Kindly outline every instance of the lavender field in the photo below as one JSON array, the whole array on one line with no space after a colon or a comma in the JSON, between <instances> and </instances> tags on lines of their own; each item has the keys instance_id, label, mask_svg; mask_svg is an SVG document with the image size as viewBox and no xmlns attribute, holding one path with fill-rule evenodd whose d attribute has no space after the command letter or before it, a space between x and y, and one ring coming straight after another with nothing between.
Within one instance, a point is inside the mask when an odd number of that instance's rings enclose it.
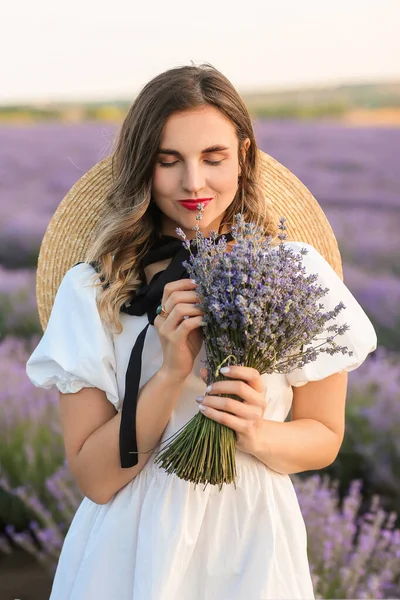
<instances>
[{"instance_id":1,"label":"lavender field","mask_svg":"<svg viewBox=\"0 0 400 600\"><path fill-rule=\"evenodd\" d=\"M360 368L349 374L349 388L346 410L347 428L342 449L335 463L324 472L299 474L293 478L308 530L310 561L317 598L400 598L400 274L400 172L397 163L400 152L400 128L347 128L325 123L260 121L255 123L257 140L261 148L287 166L308 186L322 206L335 232L343 258L345 282L370 317L377 331L379 348ZM41 332L35 304L35 268L40 242L53 212L73 183L93 165L109 153L116 127L108 123L48 124L29 127L0 127L0 554L13 552L21 546L52 572L67 528L81 497L65 465L57 407L57 392L35 389L25 375L25 363Z\"/></svg>"}]
</instances>

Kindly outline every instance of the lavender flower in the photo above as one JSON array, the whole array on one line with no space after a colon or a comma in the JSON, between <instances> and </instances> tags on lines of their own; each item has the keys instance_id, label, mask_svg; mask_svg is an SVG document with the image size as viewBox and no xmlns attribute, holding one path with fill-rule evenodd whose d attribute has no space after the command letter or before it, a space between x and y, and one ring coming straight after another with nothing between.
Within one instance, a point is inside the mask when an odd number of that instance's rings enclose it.
<instances>
[{"instance_id":1,"label":"lavender flower","mask_svg":"<svg viewBox=\"0 0 400 600\"><path fill-rule=\"evenodd\" d=\"M10 484L7 477L3 475L0 479L0 489L17 498L29 509L32 519L25 530L17 532L13 525L8 525L5 531L7 536L0 536L0 552L10 552L8 539L32 555L52 573L54 573L66 532L77 509L83 497L74 480L66 463L62 467L46 480L46 486L52 501L45 504L32 486L26 485L13 488Z\"/></svg>"},{"instance_id":2,"label":"lavender flower","mask_svg":"<svg viewBox=\"0 0 400 600\"><path fill-rule=\"evenodd\" d=\"M332 310L324 312L320 301L330 290L315 283L319 274L307 275L301 257L309 251L303 247L298 255L282 242L286 239L285 217L280 218L279 245L274 247L270 236L265 237L261 228L255 224L246 222L241 212L235 216L232 234L236 242L229 252L225 235L216 241L217 235L214 230L207 239L200 233L199 226L195 225L197 251L195 256L189 245L190 259L183 263L191 278L197 281L198 305L204 314L203 321L209 382L221 380L220 369L225 363L253 367L261 373L288 373L316 360L321 351L331 355L339 353L353 355L345 346L340 346L334 339L349 330L349 325L326 324L335 319L345 307L342 301ZM156 459L168 472L195 483L216 484L235 482L235 435L233 431L200 414L192 418L183 430L168 440L168 446L160 451ZM203 207L200 203L196 221L202 218ZM177 233L187 242L185 234L178 228ZM329 334L324 338L317 337L324 332ZM204 429L204 419L209 422Z\"/></svg>"},{"instance_id":3,"label":"lavender flower","mask_svg":"<svg viewBox=\"0 0 400 600\"><path fill-rule=\"evenodd\" d=\"M381 508L379 496L375 495L367 512L360 516L362 497L361 492L362 484L361 480L353 480L339 509L339 481L318 474L304 479L296 475L291 475L307 530L307 546L310 567L316 598L398 598L400 592L398 576L400 569L400 530L394 528L396 515L393 511L388 514Z\"/></svg>"},{"instance_id":4,"label":"lavender flower","mask_svg":"<svg viewBox=\"0 0 400 600\"><path fill-rule=\"evenodd\" d=\"M243 365L251 357L254 367L266 373L287 373L317 359L319 353L324 352L333 355L340 352L352 356L353 352L333 341L336 337L344 334L349 328L348 324L326 326L327 322L335 319L345 307L341 301L333 311L322 312L323 305L317 302L330 291L315 283L319 274L306 275L301 256L308 253L307 248L302 248L299 255L282 243L277 247L272 245L270 237L263 239L262 230L253 224L245 222L242 215L237 214L232 232L236 242L231 252L226 252L226 237L214 243L216 232L212 232L211 238L204 238L201 234L197 235L198 252L196 256L191 253L190 260L183 263L189 274L198 284L196 291L200 298L199 305L205 316L206 338L222 352L233 355L237 363ZM314 340L324 340L319 346L302 350ZM286 229L285 220L282 216L279 228L283 233ZM334 334L323 338L315 337L325 331ZM278 236L283 241L287 235L282 233ZM181 230L177 229L179 235L186 237Z\"/></svg>"}]
</instances>

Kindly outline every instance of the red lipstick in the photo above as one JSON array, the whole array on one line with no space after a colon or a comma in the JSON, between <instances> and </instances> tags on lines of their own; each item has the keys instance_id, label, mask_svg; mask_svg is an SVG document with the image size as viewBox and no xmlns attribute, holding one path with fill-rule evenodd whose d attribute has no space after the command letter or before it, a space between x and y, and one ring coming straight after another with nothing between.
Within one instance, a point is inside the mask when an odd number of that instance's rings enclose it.
<instances>
[{"instance_id":1,"label":"red lipstick","mask_svg":"<svg viewBox=\"0 0 400 600\"><path fill-rule=\"evenodd\" d=\"M188 199L177 201L185 208L194 211L194 210L198 211L197 205L200 204L198 203L204 204L204 208L208 205L212 198L202 198L198 199L194 199L196 200Z\"/></svg>"}]
</instances>

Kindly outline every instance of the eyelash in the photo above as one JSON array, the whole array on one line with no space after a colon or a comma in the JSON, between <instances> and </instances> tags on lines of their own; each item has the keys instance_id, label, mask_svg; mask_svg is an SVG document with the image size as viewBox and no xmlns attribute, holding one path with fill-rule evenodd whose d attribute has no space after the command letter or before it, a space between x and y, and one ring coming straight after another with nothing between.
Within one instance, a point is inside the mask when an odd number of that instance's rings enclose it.
<instances>
[{"instance_id":1,"label":"eyelash","mask_svg":"<svg viewBox=\"0 0 400 600\"><path fill-rule=\"evenodd\" d=\"M174 166L179 161L175 161L170 163L161 162L160 160L159 164L161 167L165 167L168 168ZM219 166L222 162L222 160L218 161L208 161L206 160L205 162L210 165L213 166Z\"/></svg>"}]
</instances>

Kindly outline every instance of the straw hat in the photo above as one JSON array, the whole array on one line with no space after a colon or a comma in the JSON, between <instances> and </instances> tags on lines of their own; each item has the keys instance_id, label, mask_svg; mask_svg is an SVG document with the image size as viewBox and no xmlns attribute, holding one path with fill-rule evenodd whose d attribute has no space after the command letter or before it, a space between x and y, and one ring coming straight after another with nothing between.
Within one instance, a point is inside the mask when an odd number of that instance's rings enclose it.
<instances>
[{"instance_id":1,"label":"straw hat","mask_svg":"<svg viewBox=\"0 0 400 600\"><path fill-rule=\"evenodd\" d=\"M106 194L111 182L111 155L98 163L77 181L58 206L48 226L41 244L38 260L36 287L37 302L40 321L43 330L46 328L57 290L65 273L76 263L84 260L86 250L89 244L91 231L102 216ZM311 193L294 174L269 155L260 150L260 182L271 205L271 212L277 223L282 215L286 218L287 240L302 241L314 246L325 258L343 280L342 262L335 235L321 207Z\"/></svg>"}]
</instances>

